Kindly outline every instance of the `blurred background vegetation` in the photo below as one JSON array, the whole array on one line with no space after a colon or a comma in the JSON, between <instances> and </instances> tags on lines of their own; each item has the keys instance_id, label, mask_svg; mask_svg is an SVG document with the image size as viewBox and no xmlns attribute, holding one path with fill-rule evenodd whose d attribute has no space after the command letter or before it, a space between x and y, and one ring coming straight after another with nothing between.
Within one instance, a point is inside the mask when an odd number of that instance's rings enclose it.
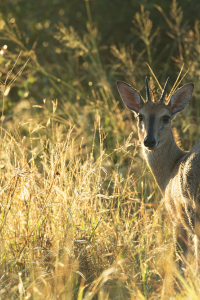
<instances>
[{"instance_id":1,"label":"blurred background vegetation","mask_svg":"<svg viewBox=\"0 0 200 300\"><path fill-rule=\"evenodd\" d=\"M195 133L196 126L199 121L199 105L195 95L199 94L200 46L200 5L199 1L133 1L82 1L78 0L68 1L59 0L45 1L8 0L0 3L0 17L1 47L7 44L7 49L2 48L0 60L0 78L4 84L1 88L1 96L0 109L5 123L11 119L20 120L21 124L31 118L41 119L41 123L46 122L45 115L46 109L51 110L52 100L57 102L57 115L68 125L72 124L82 128L82 134L86 137L91 136L95 116L94 112L97 107L102 118L105 132L110 134L105 147L110 148L115 139L123 141L124 127L120 120L119 110L124 109L116 88L116 80L122 80L126 81L137 89L145 96L144 78L151 75L146 63L150 65L163 87L166 78L170 77L169 87L172 87L183 63L185 72L189 67L189 71L183 82L193 81L196 85L192 103L187 114L190 118L190 125L178 122L178 129L185 132L189 129L190 140L184 139L184 144L188 150L196 138ZM28 59L28 63L20 76L11 84L16 75ZM45 109L36 108L35 105L45 106ZM127 113L123 117L123 121L131 115ZM155 82L155 91L160 92ZM12 73L8 72L13 68ZM26 132L26 127L22 131ZM191 108L193 112L191 117Z\"/></svg>"}]
</instances>

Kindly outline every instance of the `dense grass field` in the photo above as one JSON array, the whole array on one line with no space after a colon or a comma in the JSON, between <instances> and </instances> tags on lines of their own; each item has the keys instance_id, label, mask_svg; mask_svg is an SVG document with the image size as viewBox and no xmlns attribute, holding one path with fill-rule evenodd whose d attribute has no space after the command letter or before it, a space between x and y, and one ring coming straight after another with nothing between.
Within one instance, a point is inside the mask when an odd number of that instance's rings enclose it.
<instances>
[{"instance_id":1,"label":"dense grass field","mask_svg":"<svg viewBox=\"0 0 200 300\"><path fill-rule=\"evenodd\" d=\"M199 139L200 113L199 95L200 45L199 3L177 2L156 1L150 5L145 1L130 1L130 6L117 0L111 2L103 1L69 1L59 0L50 2L15 0L0 4L1 11L0 18L1 43L0 62L1 95L0 102L1 123L0 156L0 260L0 299L99 299L149 300L166 299L193 300L200 298L200 279L195 276L194 258L190 255L184 279L177 273L173 256L174 250L171 223L160 192L143 158L137 138L136 119L123 105L116 88L116 79L124 80L133 86L145 97L145 76L149 75L152 92L158 98L167 77L170 76L169 93L182 67L179 86L191 81L195 82L195 89L189 106L173 122L176 139L186 151Z\"/></svg>"}]
</instances>

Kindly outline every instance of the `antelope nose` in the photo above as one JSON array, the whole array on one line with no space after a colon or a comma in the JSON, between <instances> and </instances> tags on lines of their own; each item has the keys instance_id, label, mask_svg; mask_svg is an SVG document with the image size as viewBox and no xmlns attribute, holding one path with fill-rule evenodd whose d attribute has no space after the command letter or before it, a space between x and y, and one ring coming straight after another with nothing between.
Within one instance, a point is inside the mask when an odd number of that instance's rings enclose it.
<instances>
[{"instance_id":1,"label":"antelope nose","mask_svg":"<svg viewBox=\"0 0 200 300\"><path fill-rule=\"evenodd\" d=\"M155 138L151 137L149 137L147 136L144 141L144 143L145 147L149 148L153 148L156 144L156 142Z\"/></svg>"}]
</instances>

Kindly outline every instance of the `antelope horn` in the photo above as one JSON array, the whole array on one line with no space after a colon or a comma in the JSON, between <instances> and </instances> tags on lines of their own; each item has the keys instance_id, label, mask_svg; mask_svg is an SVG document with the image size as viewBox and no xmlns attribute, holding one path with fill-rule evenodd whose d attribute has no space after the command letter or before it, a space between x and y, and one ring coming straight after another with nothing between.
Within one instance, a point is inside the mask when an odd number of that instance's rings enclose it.
<instances>
[{"instance_id":1,"label":"antelope horn","mask_svg":"<svg viewBox=\"0 0 200 300\"><path fill-rule=\"evenodd\" d=\"M160 97L160 102L164 102L167 88L168 83L169 79L170 78L167 78L164 88L162 92L161 99Z\"/></svg>"},{"instance_id":2,"label":"antelope horn","mask_svg":"<svg viewBox=\"0 0 200 300\"><path fill-rule=\"evenodd\" d=\"M150 89L149 88L148 79L146 75L146 81L145 79L146 83L146 98L147 98L146 102L151 102Z\"/></svg>"}]
</instances>

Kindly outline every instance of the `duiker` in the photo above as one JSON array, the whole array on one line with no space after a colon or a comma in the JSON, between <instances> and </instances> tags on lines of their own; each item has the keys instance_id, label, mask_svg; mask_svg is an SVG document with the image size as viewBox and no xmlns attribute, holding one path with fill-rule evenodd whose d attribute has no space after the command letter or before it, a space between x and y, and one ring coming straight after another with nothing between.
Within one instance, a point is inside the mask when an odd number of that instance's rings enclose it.
<instances>
[{"instance_id":1,"label":"duiker","mask_svg":"<svg viewBox=\"0 0 200 300\"><path fill-rule=\"evenodd\" d=\"M151 95L148 83L148 79L146 77L146 102L143 101L139 93L129 85L121 81L117 82L118 89L122 99L127 107L134 112L138 120L137 124L139 139L143 148L143 153L149 167L160 189L162 194L165 199L166 207L170 216L173 226L174 237L176 244L176 253L183 253L184 257L187 258L188 246L188 238L192 237L194 242L194 246L196 258L196 267L198 267L198 241L200 237L200 197L198 194L198 189L200 181L200 139L189 152L181 150L176 143L174 138L171 126L171 120L181 111L187 106L192 95L194 84L189 83L176 90L171 97L167 105L165 102L165 98L168 80L167 80L160 99L158 102L152 102ZM178 263L181 271L184 265L179 255Z\"/></svg>"}]
</instances>

